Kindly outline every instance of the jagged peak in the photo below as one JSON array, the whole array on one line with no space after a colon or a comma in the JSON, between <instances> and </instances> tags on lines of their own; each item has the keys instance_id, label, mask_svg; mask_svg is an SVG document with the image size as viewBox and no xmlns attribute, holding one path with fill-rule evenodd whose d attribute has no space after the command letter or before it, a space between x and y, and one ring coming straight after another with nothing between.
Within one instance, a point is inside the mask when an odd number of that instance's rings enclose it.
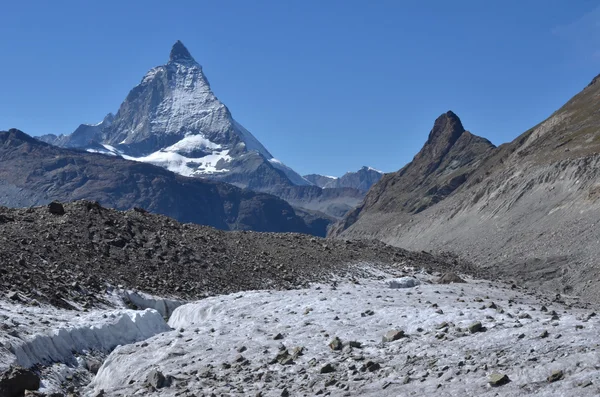
<instances>
[{"instance_id":1,"label":"jagged peak","mask_svg":"<svg viewBox=\"0 0 600 397\"><path fill-rule=\"evenodd\" d=\"M434 125L429 135L427 143L432 144L441 138L447 138L452 143L458 139L465 131L465 130L459 117L453 112L449 110L441 115L435 120Z\"/></svg>"},{"instance_id":2,"label":"jagged peak","mask_svg":"<svg viewBox=\"0 0 600 397\"><path fill-rule=\"evenodd\" d=\"M195 61L191 54L188 50L179 39L173 46L170 53L170 62L181 62L190 61L195 62Z\"/></svg>"}]
</instances>

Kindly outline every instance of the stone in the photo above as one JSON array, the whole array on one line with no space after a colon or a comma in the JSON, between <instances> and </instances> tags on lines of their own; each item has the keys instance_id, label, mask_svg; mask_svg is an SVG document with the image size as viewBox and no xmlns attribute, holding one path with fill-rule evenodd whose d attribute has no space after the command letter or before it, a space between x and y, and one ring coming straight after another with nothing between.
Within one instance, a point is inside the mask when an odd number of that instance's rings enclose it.
<instances>
[{"instance_id":1,"label":"stone","mask_svg":"<svg viewBox=\"0 0 600 397\"><path fill-rule=\"evenodd\" d=\"M12 367L8 370L0 375L0 396L7 397L18 397L23 396L26 390L34 391L39 389L40 385L40 377L32 371L21 367Z\"/></svg>"},{"instance_id":2,"label":"stone","mask_svg":"<svg viewBox=\"0 0 600 397\"><path fill-rule=\"evenodd\" d=\"M461 283L466 283L466 281L453 272L448 272L444 274L436 281L439 284Z\"/></svg>"},{"instance_id":3,"label":"stone","mask_svg":"<svg viewBox=\"0 0 600 397\"><path fill-rule=\"evenodd\" d=\"M284 336L280 333L278 333L274 338L274 340L280 340L284 339Z\"/></svg>"},{"instance_id":4,"label":"stone","mask_svg":"<svg viewBox=\"0 0 600 397\"><path fill-rule=\"evenodd\" d=\"M348 345L353 348L358 348L358 349L362 348L362 346L361 342L355 341L350 341L349 340Z\"/></svg>"},{"instance_id":5,"label":"stone","mask_svg":"<svg viewBox=\"0 0 600 397\"><path fill-rule=\"evenodd\" d=\"M510 381L509 377L505 374L496 373L492 373L489 377L489 383L492 387L496 387L504 385L510 382Z\"/></svg>"},{"instance_id":6,"label":"stone","mask_svg":"<svg viewBox=\"0 0 600 397\"><path fill-rule=\"evenodd\" d=\"M553 370L551 374L547 379L550 383L558 381L564 378L564 374L562 370Z\"/></svg>"},{"instance_id":7,"label":"stone","mask_svg":"<svg viewBox=\"0 0 600 397\"><path fill-rule=\"evenodd\" d=\"M89 359L85 361L86 367L86 369L90 372L95 375L97 374L102 364L100 361L93 359Z\"/></svg>"},{"instance_id":8,"label":"stone","mask_svg":"<svg viewBox=\"0 0 600 397\"><path fill-rule=\"evenodd\" d=\"M48 205L48 210L51 214L58 215L64 215L65 213L64 206L60 203L56 201L54 201L49 204Z\"/></svg>"},{"instance_id":9,"label":"stone","mask_svg":"<svg viewBox=\"0 0 600 397\"><path fill-rule=\"evenodd\" d=\"M155 369L153 369L148 373L147 378L147 383L156 389L160 389L164 387L168 386L166 377L159 370Z\"/></svg>"},{"instance_id":10,"label":"stone","mask_svg":"<svg viewBox=\"0 0 600 397\"><path fill-rule=\"evenodd\" d=\"M343 346L343 344L340 338L339 337L335 337L329 344L329 346L332 350L337 351L342 350Z\"/></svg>"},{"instance_id":11,"label":"stone","mask_svg":"<svg viewBox=\"0 0 600 397\"><path fill-rule=\"evenodd\" d=\"M322 374L325 374L335 372L335 367L331 364L329 363L325 365L320 369L320 373Z\"/></svg>"},{"instance_id":12,"label":"stone","mask_svg":"<svg viewBox=\"0 0 600 397\"><path fill-rule=\"evenodd\" d=\"M392 342L400 339L406 336L403 330L391 330L386 333L382 338L382 342Z\"/></svg>"},{"instance_id":13,"label":"stone","mask_svg":"<svg viewBox=\"0 0 600 397\"><path fill-rule=\"evenodd\" d=\"M380 369L381 367L381 365L379 363L370 361L368 361L363 365L364 370L371 372L374 372Z\"/></svg>"},{"instance_id":14,"label":"stone","mask_svg":"<svg viewBox=\"0 0 600 397\"><path fill-rule=\"evenodd\" d=\"M10 291L7 295L7 297L8 299L17 301L20 300L18 293L15 291Z\"/></svg>"},{"instance_id":15,"label":"stone","mask_svg":"<svg viewBox=\"0 0 600 397\"><path fill-rule=\"evenodd\" d=\"M468 328L470 333L474 333L483 332L484 330L484 329L481 322L476 322L468 326Z\"/></svg>"},{"instance_id":16,"label":"stone","mask_svg":"<svg viewBox=\"0 0 600 397\"><path fill-rule=\"evenodd\" d=\"M413 288L414 287L420 285L420 281L417 279L413 277L401 277L401 278L389 281L388 285L389 285L390 288L395 289Z\"/></svg>"}]
</instances>

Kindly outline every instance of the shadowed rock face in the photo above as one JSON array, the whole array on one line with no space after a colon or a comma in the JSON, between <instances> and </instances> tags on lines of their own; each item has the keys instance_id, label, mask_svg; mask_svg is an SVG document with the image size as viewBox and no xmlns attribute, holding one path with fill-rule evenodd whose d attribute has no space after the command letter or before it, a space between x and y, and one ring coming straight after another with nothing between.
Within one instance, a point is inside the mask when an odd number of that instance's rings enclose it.
<instances>
[{"instance_id":1,"label":"shadowed rock face","mask_svg":"<svg viewBox=\"0 0 600 397\"><path fill-rule=\"evenodd\" d=\"M598 103L600 87L598 78L544 121L520 135L514 140L495 149L486 141L464 132L453 115L447 114L437 120L427 143L413 161L396 173L387 175L371 189L362 205L332 229L331 236L378 238L403 248L453 251L471 260L491 273L560 293L577 294L600 302L600 287L588 281L600 278L598 234L597 225L600 221L600 114Z\"/></svg>"},{"instance_id":2,"label":"shadowed rock face","mask_svg":"<svg viewBox=\"0 0 600 397\"><path fill-rule=\"evenodd\" d=\"M69 201L82 199L95 200L107 206L119 209L142 207L150 211L170 216L182 222L191 222L228 230L249 230L279 232L295 232L308 233L312 232L287 202L271 195L242 189L227 184L180 176L159 167L108 156L60 148L43 143L15 129L0 133L0 203L9 206L25 206L43 204L52 200Z\"/></svg>"}]
</instances>

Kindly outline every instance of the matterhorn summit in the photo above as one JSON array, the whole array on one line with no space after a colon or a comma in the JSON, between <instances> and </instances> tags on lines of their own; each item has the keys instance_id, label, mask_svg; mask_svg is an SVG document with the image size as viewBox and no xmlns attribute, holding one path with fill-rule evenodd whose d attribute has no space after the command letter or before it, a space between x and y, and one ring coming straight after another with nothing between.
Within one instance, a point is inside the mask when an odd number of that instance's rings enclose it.
<instances>
[{"instance_id":1,"label":"matterhorn summit","mask_svg":"<svg viewBox=\"0 0 600 397\"><path fill-rule=\"evenodd\" d=\"M131 90L113 118L89 130L84 139L78 139L75 133L61 137L45 136L42 140L65 147L75 147L157 165L182 175L215 179L259 190L266 190L273 186L312 185L308 181L276 159L252 134L233 118L229 110L214 94L200 64L194 58L181 41L176 41L171 50L169 60L165 65L155 67L146 73L139 84Z\"/></svg>"}]
</instances>

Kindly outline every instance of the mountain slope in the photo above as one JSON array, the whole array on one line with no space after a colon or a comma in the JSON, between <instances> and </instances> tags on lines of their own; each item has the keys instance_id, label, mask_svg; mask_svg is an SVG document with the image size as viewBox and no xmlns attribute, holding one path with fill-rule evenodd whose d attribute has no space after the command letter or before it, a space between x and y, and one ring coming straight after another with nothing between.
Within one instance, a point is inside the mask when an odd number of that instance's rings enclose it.
<instances>
[{"instance_id":1,"label":"mountain slope","mask_svg":"<svg viewBox=\"0 0 600 397\"><path fill-rule=\"evenodd\" d=\"M449 111L439 117L435 122L427 141L421 150L410 163L397 172L384 175L382 179L371 188L362 204L346 216L344 220L333 229L332 236L349 227L366 213L388 213L393 212L411 214L420 212L442 200L463 184L495 147L490 142L465 130L460 120L454 113Z\"/></svg>"},{"instance_id":2,"label":"mountain slope","mask_svg":"<svg viewBox=\"0 0 600 397\"><path fill-rule=\"evenodd\" d=\"M305 175L304 178L315 185L324 188L352 188L367 192L371 187L373 185L380 180L383 175L383 173L372 168L364 166L361 169L355 172L348 172L341 177L340 178L315 174Z\"/></svg>"},{"instance_id":3,"label":"mountain slope","mask_svg":"<svg viewBox=\"0 0 600 397\"><path fill-rule=\"evenodd\" d=\"M97 154L59 148L39 141L17 130L0 131L0 204L10 206L27 206L47 203L51 200L70 201L81 199L95 200L104 205L119 209L142 207L151 211L172 217L182 222L191 222L228 230L249 230L279 232L295 232L308 233L312 232L287 202L271 195L244 190L227 184L180 176L155 166Z\"/></svg>"},{"instance_id":4,"label":"mountain slope","mask_svg":"<svg viewBox=\"0 0 600 397\"><path fill-rule=\"evenodd\" d=\"M87 126L83 135L79 129L70 135L56 138L46 136L41 140L64 147L76 147L108 154L118 155L128 159L158 165L185 176L201 176L259 190L276 185L311 185L306 180L276 159L269 152L252 134L233 118L229 110L214 94L202 68L179 40L172 48L168 63L151 69L129 93L111 122L95 126Z\"/></svg>"},{"instance_id":5,"label":"mountain slope","mask_svg":"<svg viewBox=\"0 0 600 397\"><path fill-rule=\"evenodd\" d=\"M406 248L454 251L497 274L543 286L559 293L575 292L590 299L600 300L600 287L588 281L600 277L600 268L596 260L600 252L600 237L597 226L600 221L600 126L600 84L598 78L542 123L527 131L513 141L488 152L460 186L436 204L425 196L419 185L394 186L392 180L402 180L402 175L408 173L407 167L397 173L387 176L369 192L362 207L347 216L343 223L337 225L332 234L347 237L374 237ZM422 170L437 162L433 160L423 165ZM424 208L420 206L421 201L434 204ZM413 190L415 186L420 190L415 197Z\"/></svg>"}]
</instances>

